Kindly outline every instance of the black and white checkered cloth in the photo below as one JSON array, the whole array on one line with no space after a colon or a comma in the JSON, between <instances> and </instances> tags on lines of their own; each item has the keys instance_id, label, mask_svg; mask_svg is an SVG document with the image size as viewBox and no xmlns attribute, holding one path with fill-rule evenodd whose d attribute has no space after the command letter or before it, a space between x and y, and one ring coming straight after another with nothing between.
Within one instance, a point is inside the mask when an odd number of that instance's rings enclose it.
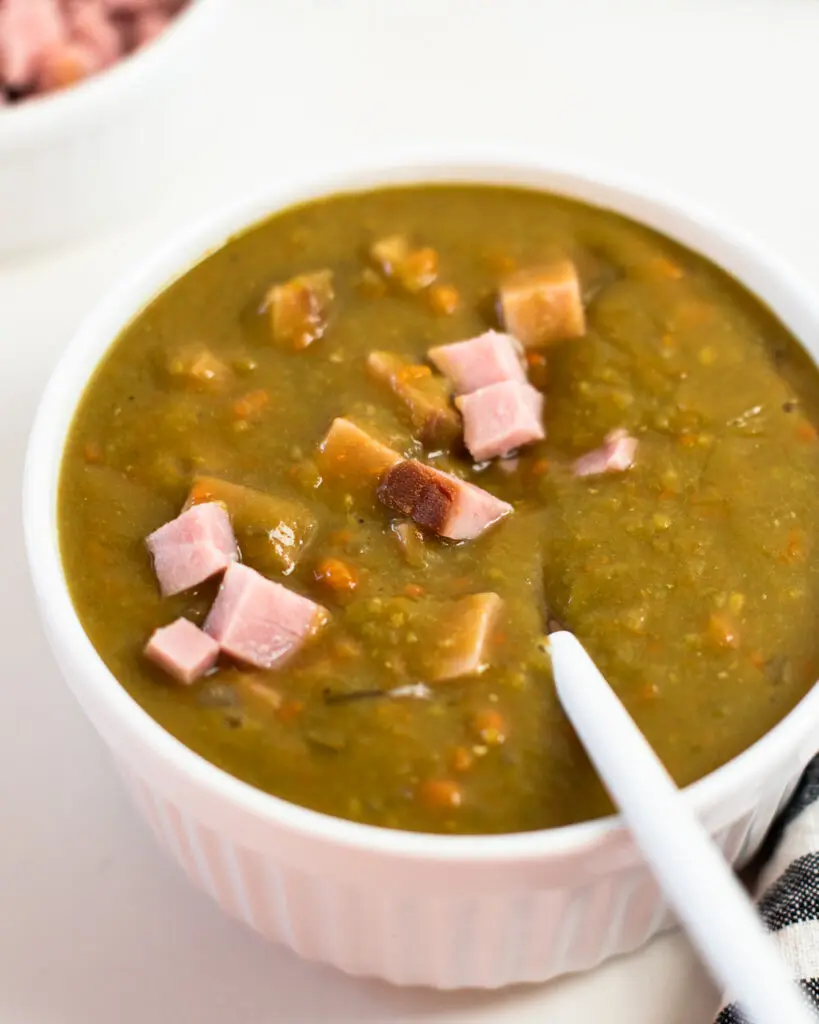
<instances>
[{"instance_id":1,"label":"black and white checkered cloth","mask_svg":"<svg viewBox=\"0 0 819 1024\"><path fill-rule=\"evenodd\" d=\"M782 956L819 1015L819 755L807 768L790 804L783 814L766 842L769 857L761 873L758 886L758 908L764 924L772 935ZM735 1004L722 1008L715 1024L745 1024L746 1019Z\"/></svg>"}]
</instances>

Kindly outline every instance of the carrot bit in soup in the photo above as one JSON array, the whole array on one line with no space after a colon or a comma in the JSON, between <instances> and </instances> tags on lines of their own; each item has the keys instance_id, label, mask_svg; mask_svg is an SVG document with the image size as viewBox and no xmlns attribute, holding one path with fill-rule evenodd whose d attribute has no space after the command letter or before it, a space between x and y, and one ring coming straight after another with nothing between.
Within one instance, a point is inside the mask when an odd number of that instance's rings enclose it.
<instances>
[{"instance_id":1,"label":"carrot bit in soup","mask_svg":"<svg viewBox=\"0 0 819 1024\"><path fill-rule=\"evenodd\" d=\"M437 779L423 781L417 788L417 799L425 806L431 809L440 810L452 809L461 806L463 799L461 786L456 781L447 779Z\"/></svg>"},{"instance_id":2,"label":"carrot bit in soup","mask_svg":"<svg viewBox=\"0 0 819 1024\"><path fill-rule=\"evenodd\" d=\"M89 464L99 464L103 458L103 452L100 444L95 441L87 441L83 448L83 454L85 462Z\"/></svg>"},{"instance_id":3,"label":"carrot bit in soup","mask_svg":"<svg viewBox=\"0 0 819 1024\"><path fill-rule=\"evenodd\" d=\"M292 722L302 713L304 706L302 702L291 698L287 698L282 703L277 712L277 716L279 720L286 724Z\"/></svg>"},{"instance_id":4,"label":"carrot bit in soup","mask_svg":"<svg viewBox=\"0 0 819 1024\"><path fill-rule=\"evenodd\" d=\"M735 620L725 612L717 611L711 613L708 624L708 634L711 640L721 647L734 649L740 647L740 634Z\"/></svg>"},{"instance_id":5,"label":"carrot bit in soup","mask_svg":"<svg viewBox=\"0 0 819 1024\"><path fill-rule=\"evenodd\" d=\"M253 419L259 415L266 407L270 401L270 396L268 391L264 389L258 389L249 392L234 402L232 409L234 419L241 420L248 420Z\"/></svg>"},{"instance_id":6,"label":"carrot bit in soup","mask_svg":"<svg viewBox=\"0 0 819 1024\"><path fill-rule=\"evenodd\" d=\"M759 670L763 669L767 659L763 653L757 650L750 653L748 659L753 667Z\"/></svg>"},{"instance_id":7,"label":"carrot bit in soup","mask_svg":"<svg viewBox=\"0 0 819 1024\"><path fill-rule=\"evenodd\" d=\"M482 742L489 746L501 745L506 740L508 727L505 719L501 713L495 709L489 708L476 713L473 718L472 725Z\"/></svg>"},{"instance_id":8,"label":"carrot bit in soup","mask_svg":"<svg viewBox=\"0 0 819 1024\"><path fill-rule=\"evenodd\" d=\"M801 531L793 529L789 532L785 549L780 560L786 563L791 563L803 560L805 557L805 536Z\"/></svg>"},{"instance_id":9,"label":"carrot bit in soup","mask_svg":"<svg viewBox=\"0 0 819 1024\"><path fill-rule=\"evenodd\" d=\"M352 592L358 584L358 575L352 567L338 558L327 557L318 564L315 571L315 578L329 587L337 593Z\"/></svg>"}]
</instances>

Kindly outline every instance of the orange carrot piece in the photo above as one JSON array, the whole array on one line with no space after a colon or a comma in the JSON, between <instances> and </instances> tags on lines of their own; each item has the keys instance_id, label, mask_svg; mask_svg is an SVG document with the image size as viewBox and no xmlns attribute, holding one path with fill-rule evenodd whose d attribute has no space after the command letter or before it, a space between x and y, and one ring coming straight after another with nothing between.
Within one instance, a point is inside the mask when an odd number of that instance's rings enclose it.
<instances>
[{"instance_id":1,"label":"orange carrot piece","mask_svg":"<svg viewBox=\"0 0 819 1024\"><path fill-rule=\"evenodd\" d=\"M279 720L286 724L291 722L300 715L304 708L303 702L290 698L283 701L277 713Z\"/></svg>"},{"instance_id":2,"label":"orange carrot piece","mask_svg":"<svg viewBox=\"0 0 819 1024\"><path fill-rule=\"evenodd\" d=\"M724 648L735 649L740 646L740 634L736 622L725 612L717 611L710 614L708 625L708 635L717 645Z\"/></svg>"},{"instance_id":3,"label":"orange carrot piece","mask_svg":"<svg viewBox=\"0 0 819 1024\"><path fill-rule=\"evenodd\" d=\"M90 441L85 443L83 451L85 462L89 464L97 464L101 462L103 457L102 449L99 443L95 441Z\"/></svg>"},{"instance_id":4,"label":"orange carrot piece","mask_svg":"<svg viewBox=\"0 0 819 1024\"><path fill-rule=\"evenodd\" d=\"M232 407L233 417L237 420L248 420L257 417L265 408L269 404L270 398L269 392L264 389L257 389L246 394L235 401Z\"/></svg>"},{"instance_id":5,"label":"orange carrot piece","mask_svg":"<svg viewBox=\"0 0 819 1024\"><path fill-rule=\"evenodd\" d=\"M425 780L417 787L417 797L420 802L431 809L438 810L452 809L461 806L463 799L461 786L456 781L447 779Z\"/></svg>"},{"instance_id":6,"label":"orange carrot piece","mask_svg":"<svg viewBox=\"0 0 819 1024\"><path fill-rule=\"evenodd\" d=\"M491 746L501 745L507 738L508 726L502 714L494 708L488 708L478 712L473 716L472 725L482 742Z\"/></svg>"},{"instance_id":7,"label":"orange carrot piece","mask_svg":"<svg viewBox=\"0 0 819 1024\"><path fill-rule=\"evenodd\" d=\"M765 655L760 651L754 651L749 655L748 659L752 666L760 670L764 667L766 660Z\"/></svg>"},{"instance_id":8,"label":"orange carrot piece","mask_svg":"<svg viewBox=\"0 0 819 1024\"><path fill-rule=\"evenodd\" d=\"M352 592L358 584L358 578L354 569L342 560L332 557L328 557L319 562L314 574L317 581L324 583L336 592Z\"/></svg>"}]
</instances>

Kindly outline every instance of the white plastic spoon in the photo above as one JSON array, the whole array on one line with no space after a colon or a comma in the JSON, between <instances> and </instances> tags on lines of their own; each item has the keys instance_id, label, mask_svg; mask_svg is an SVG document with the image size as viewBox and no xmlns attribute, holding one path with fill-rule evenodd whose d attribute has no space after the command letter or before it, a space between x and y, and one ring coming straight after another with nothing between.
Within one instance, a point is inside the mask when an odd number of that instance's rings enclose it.
<instances>
[{"instance_id":1,"label":"white plastic spoon","mask_svg":"<svg viewBox=\"0 0 819 1024\"><path fill-rule=\"evenodd\" d=\"M562 704L597 771L623 815L663 891L715 979L737 1000L752 1024L816 1024L816 1019L787 971L746 894L703 827L687 807L667 772L577 638L562 629L549 637L556 688Z\"/></svg>"}]
</instances>

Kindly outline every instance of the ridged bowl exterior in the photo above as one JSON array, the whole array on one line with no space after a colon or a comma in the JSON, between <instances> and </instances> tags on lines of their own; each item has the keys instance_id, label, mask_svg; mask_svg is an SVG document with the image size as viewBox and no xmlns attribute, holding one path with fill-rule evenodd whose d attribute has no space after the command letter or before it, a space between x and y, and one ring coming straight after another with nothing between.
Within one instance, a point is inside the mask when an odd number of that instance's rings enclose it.
<instances>
[{"instance_id":1,"label":"ridged bowl exterior","mask_svg":"<svg viewBox=\"0 0 819 1024\"><path fill-rule=\"evenodd\" d=\"M542 982L563 974L590 969L611 957L637 949L655 935L673 925L673 917L646 866L618 869L590 881L582 877L554 888L506 892L478 891L468 894L424 893L364 878L356 885L280 862L272 843L270 855L248 848L197 820L121 764L126 786L157 839L198 888L210 895L226 913L307 959L328 964L353 975L377 977L399 985L421 985L442 989L497 988L523 982ZM758 794L757 806L717 832L715 838L731 864L743 864L753 855L796 780L773 782ZM612 832L612 843L629 838Z\"/></svg>"},{"instance_id":2,"label":"ridged bowl exterior","mask_svg":"<svg viewBox=\"0 0 819 1024\"><path fill-rule=\"evenodd\" d=\"M62 567L58 539L58 483L64 441L82 391L109 345L131 318L171 280L240 229L287 205L342 190L419 181L468 181L548 189L608 207L647 223L719 263L759 296L801 340L815 362L819 353L819 295L763 246L675 196L661 196L644 183L569 164L546 166L532 154L509 158L438 159L402 157L378 168L347 168L312 182L282 183L174 239L110 293L86 321L65 352L42 399L29 446L24 489L24 524L32 577L47 636L69 686L114 755L133 797L164 847L194 881L233 916L303 956L358 975L379 977L403 985L494 988L590 968L611 956L633 950L673 921L631 836L616 819L520 835L460 837L412 834L368 827L311 812L255 790L198 757L153 721L118 684L93 648L76 615ZM733 864L741 865L753 854L819 743L819 688L815 687L783 721L739 757L687 789L683 796Z\"/></svg>"}]
</instances>

